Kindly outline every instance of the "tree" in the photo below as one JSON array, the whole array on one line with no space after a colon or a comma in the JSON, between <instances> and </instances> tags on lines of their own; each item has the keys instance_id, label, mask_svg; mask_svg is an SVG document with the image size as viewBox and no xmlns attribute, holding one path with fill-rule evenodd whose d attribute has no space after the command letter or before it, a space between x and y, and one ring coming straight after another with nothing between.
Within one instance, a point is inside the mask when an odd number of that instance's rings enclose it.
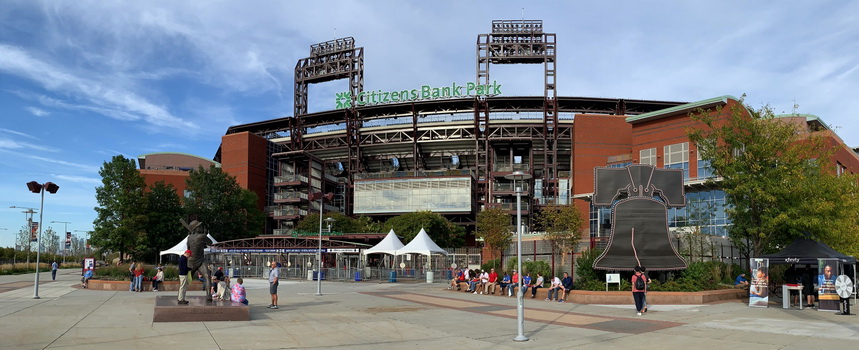
<instances>
[{"instance_id":1,"label":"tree","mask_svg":"<svg viewBox=\"0 0 859 350\"><path fill-rule=\"evenodd\" d=\"M577 208L573 205L550 205L542 208L538 213L535 219L536 225L545 232L544 238L552 244L554 250L561 253L562 261L566 261L566 254L571 253L575 253L581 238L582 230L585 222Z\"/></svg>"},{"instance_id":2,"label":"tree","mask_svg":"<svg viewBox=\"0 0 859 350\"><path fill-rule=\"evenodd\" d=\"M439 214L429 211L418 211L397 216L389 219L385 222L384 231L392 229L407 242L411 241L419 232L423 228L434 242L441 247L461 247L464 243L464 236L465 232L464 228L454 224Z\"/></svg>"},{"instance_id":3,"label":"tree","mask_svg":"<svg viewBox=\"0 0 859 350\"><path fill-rule=\"evenodd\" d=\"M500 256L503 251L512 241L514 225L511 225L511 217L500 207L486 208L478 214L476 220L476 236L481 238L490 251L492 255L493 260Z\"/></svg>"},{"instance_id":4,"label":"tree","mask_svg":"<svg viewBox=\"0 0 859 350\"><path fill-rule=\"evenodd\" d=\"M339 212L327 212L323 214L323 219L328 218L333 218L335 222L332 222L332 231L337 232L344 232L353 233L362 232L363 225L355 220ZM314 212L299 221L295 228L299 233L306 234L318 234L320 222L319 212ZM327 230L327 223L323 221L322 226L323 230Z\"/></svg>"},{"instance_id":5,"label":"tree","mask_svg":"<svg viewBox=\"0 0 859 350\"><path fill-rule=\"evenodd\" d=\"M42 232L42 238L41 236L42 243L43 253L56 254L60 251L60 238L58 234L52 227L48 227L47 229Z\"/></svg>"},{"instance_id":6,"label":"tree","mask_svg":"<svg viewBox=\"0 0 859 350\"><path fill-rule=\"evenodd\" d=\"M96 199L99 205L95 209L97 213L91 238L91 244L99 247L103 250L116 251L122 259L125 253L136 254L142 236L144 236L147 223L145 190L145 183L143 178L136 169L134 160L119 155L113 157L110 162L105 162L99 172L102 179L102 186L96 187Z\"/></svg>"},{"instance_id":7,"label":"tree","mask_svg":"<svg viewBox=\"0 0 859 350\"><path fill-rule=\"evenodd\" d=\"M200 221L205 229L220 241L253 237L261 233L263 228L265 215L257 207L257 198L254 193L240 188L234 177L225 173L218 167L211 165L208 169L201 167L190 171L190 175L186 182L189 195L184 204L185 213Z\"/></svg>"},{"instance_id":8,"label":"tree","mask_svg":"<svg viewBox=\"0 0 859 350\"><path fill-rule=\"evenodd\" d=\"M142 245L139 249L145 252L145 256L157 259L159 251L170 248L186 236L187 232L183 227L179 220L184 217L182 209L182 205L174 187L163 182L159 181L152 186L147 193L147 211L149 219L146 229L146 234L145 239L140 242Z\"/></svg>"},{"instance_id":9,"label":"tree","mask_svg":"<svg viewBox=\"0 0 859 350\"><path fill-rule=\"evenodd\" d=\"M737 104L732 103L715 110L700 110L692 115L692 119L702 123L703 127L687 130L690 140L696 144L702 159L709 161L715 175L722 177L718 184L726 194L727 214L732 223L729 229L729 236L736 245L742 245L748 240L755 255L777 250L798 237L812 235L827 242L837 243L836 247L853 249L857 247L855 232L858 227L855 213L857 193L855 177L847 176L840 180L830 172L824 170L823 165L832 164L833 148L827 145L821 137L814 133L804 133L797 125L779 121L768 106L757 110L743 106L742 101ZM842 205L854 211L849 212L837 207Z\"/></svg>"}]
</instances>

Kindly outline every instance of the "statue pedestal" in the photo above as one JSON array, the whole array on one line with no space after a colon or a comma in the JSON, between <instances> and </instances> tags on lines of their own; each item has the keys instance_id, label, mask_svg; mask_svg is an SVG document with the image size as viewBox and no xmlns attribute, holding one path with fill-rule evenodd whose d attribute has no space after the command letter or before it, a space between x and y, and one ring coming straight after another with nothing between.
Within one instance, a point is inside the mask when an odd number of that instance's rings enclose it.
<instances>
[{"instance_id":1,"label":"statue pedestal","mask_svg":"<svg viewBox=\"0 0 859 350\"><path fill-rule=\"evenodd\" d=\"M190 322L213 321L249 321L250 317L249 307L241 303L235 303L228 301L217 301L207 302L205 296L187 296L186 300L190 303L182 305L178 304L176 295L163 295L157 297L153 317L153 322Z\"/></svg>"}]
</instances>

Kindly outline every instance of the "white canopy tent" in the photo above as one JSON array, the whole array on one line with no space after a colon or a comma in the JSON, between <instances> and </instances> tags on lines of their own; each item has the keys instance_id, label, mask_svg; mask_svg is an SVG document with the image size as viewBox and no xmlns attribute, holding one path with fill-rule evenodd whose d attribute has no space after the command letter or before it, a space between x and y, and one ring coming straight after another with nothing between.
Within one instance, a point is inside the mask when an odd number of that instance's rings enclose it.
<instances>
[{"instance_id":1,"label":"white canopy tent","mask_svg":"<svg viewBox=\"0 0 859 350\"><path fill-rule=\"evenodd\" d=\"M410 254L419 254L431 256L433 254L439 254L448 255L448 252L439 247L428 235L424 229L422 228L418 234L405 246L396 252L397 255Z\"/></svg>"},{"instance_id":2,"label":"white canopy tent","mask_svg":"<svg viewBox=\"0 0 859 350\"><path fill-rule=\"evenodd\" d=\"M380 242L376 245L370 248L363 251L363 255L382 253L382 254L397 255L397 251L405 246L403 244L396 235L392 228L385 238Z\"/></svg>"},{"instance_id":3,"label":"white canopy tent","mask_svg":"<svg viewBox=\"0 0 859 350\"><path fill-rule=\"evenodd\" d=\"M448 252L441 248L431 239L423 228L422 228L418 234L405 246L401 249L397 250L397 255L414 254L428 255L427 276L427 283L433 283L433 273L431 270L431 256L434 254L439 254L448 255Z\"/></svg>"},{"instance_id":4,"label":"white canopy tent","mask_svg":"<svg viewBox=\"0 0 859 350\"><path fill-rule=\"evenodd\" d=\"M188 248L187 240L188 242L188 235L183 240L168 250L160 251L160 256L169 254L182 255ZM207 233L207 237L211 240L213 244L219 242L214 239L214 237Z\"/></svg>"}]
</instances>

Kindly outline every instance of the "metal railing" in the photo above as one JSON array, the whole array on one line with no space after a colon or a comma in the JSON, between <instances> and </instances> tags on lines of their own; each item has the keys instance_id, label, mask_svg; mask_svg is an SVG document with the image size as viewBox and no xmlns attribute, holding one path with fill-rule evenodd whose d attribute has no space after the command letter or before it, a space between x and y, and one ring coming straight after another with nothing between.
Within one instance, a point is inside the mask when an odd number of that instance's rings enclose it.
<instances>
[{"instance_id":1,"label":"metal railing","mask_svg":"<svg viewBox=\"0 0 859 350\"><path fill-rule=\"evenodd\" d=\"M511 183L501 183L495 182L493 188L496 191L515 191L512 181ZM530 183L524 182L516 182L517 187L521 187L522 191L526 192L530 191ZM525 192L524 194L528 195Z\"/></svg>"},{"instance_id":2,"label":"metal railing","mask_svg":"<svg viewBox=\"0 0 859 350\"><path fill-rule=\"evenodd\" d=\"M285 175L275 176L274 178L274 183L289 182L299 181L304 182L308 182L307 177L302 175L293 174L291 175Z\"/></svg>"},{"instance_id":3,"label":"metal railing","mask_svg":"<svg viewBox=\"0 0 859 350\"><path fill-rule=\"evenodd\" d=\"M286 191L282 192L277 192L273 195L275 200L296 199L307 199L309 196L305 193L294 191Z\"/></svg>"},{"instance_id":4,"label":"metal railing","mask_svg":"<svg viewBox=\"0 0 859 350\"><path fill-rule=\"evenodd\" d=\"M493 167L493 171L500 172L526 171L526 172L530 170L529 164L522 164L496 163Z\"/></svg>"},{"instance_id":5,"label":"metal railing","mask_svg":"<svg viewBox=\"0 0 859 350\"><path fill-rule=\"evenodd\" d=\"M277 209L275 210L274 211L274 216L297 216L295 215L306 216L307 214L307 210L301 209Z\"/></svg>"}]
</instances>

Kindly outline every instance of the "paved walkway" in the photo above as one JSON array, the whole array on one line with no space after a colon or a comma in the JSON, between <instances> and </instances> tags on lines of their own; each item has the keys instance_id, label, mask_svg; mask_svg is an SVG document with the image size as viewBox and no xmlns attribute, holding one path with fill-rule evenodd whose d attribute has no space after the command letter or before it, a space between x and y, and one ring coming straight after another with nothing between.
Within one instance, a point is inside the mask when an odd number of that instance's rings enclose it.
<instances>
[{"instance_id":1,"label":"paved walkway","mask_svg":"<svg viewBox=\"0 0 859 350\"><path fill-rule=\"evenodd\" d=\"M516 299L449 292L440 284L339 283L323 282L323 296L316 296L316 282L284 281L280 288L280 310L268 309L267 281L254 279L245 281L251 303L251 322L152 323L155 296L173 292L139 293L75 289L80 277L78 271L62 270L55 282L50 282L50 272L42 273L38 300L33 298L33 275L0 276L0 349L274 349L311 348L376 349L481 349L485 348L588 349L784 349L853 348L859 338L859 316L838 316L833 313L811 310L757 309L735 302L707 305L653 305L645 316L637 317L631 305L587 305L526 300L525 331L530 341L522 343L512 342L516 329Z\"/></svg>"}]
</instances>

